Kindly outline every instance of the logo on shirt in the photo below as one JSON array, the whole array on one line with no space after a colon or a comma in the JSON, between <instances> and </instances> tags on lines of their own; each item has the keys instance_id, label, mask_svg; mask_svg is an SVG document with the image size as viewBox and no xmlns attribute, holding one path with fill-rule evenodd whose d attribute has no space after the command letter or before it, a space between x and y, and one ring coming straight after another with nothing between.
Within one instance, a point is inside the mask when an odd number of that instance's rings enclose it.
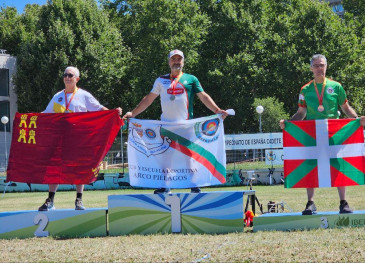
<instances>
[{"instance_id":1,"label":"logo on shirt","mask_svg":"<svg viewBox=\"0 0 365 263\"><path fill-rule=\"evenodd\" d=\"M59 97L58 100L58 102L62 102L63 101L63 97Z\"/></svg>"},{"instance_id":2,"label":"logo on shirt","mask_svg":"<svg viewBox=\"0 0 365 263\"><path fill-rule=\"evenodd\" d=\"M206 143L210 143L218 139L219 137L219 133L217 133L219 127L220 121L219 117L214 119L211 119L204 122L198 122L196 123L194 128L197 138Z\"/></svg>"},{"instance_id":3,"label":"logo on shirt","mask_svg":"<svg viewBox=\"0 0 365 263\"><path fill-rule=\"evenodd\" d=\"M305 98L303 94L299 94L299 100L305 100Z\"/></svg>"},{"instance_id":4,"label":"logo on shirt","mask_svg":"<svg viewBox=\"0 0 365 263\"><path fill-rule=\"evenodd\" d=\"M327 90L328 95L329 94L333 94L334 92L334 91L333 87L328 87Z\"/></svg>"},{"instance_id":5,"label":"logo on shirt","mask_svg":"<svg viewBox=\"0 0 365 263\"><path fill-rule=\"evenodd\" d=\"M167 89L167 94L172 95L177 95L182 94L184 93L184 89L182 88L177 87L174 89L171 88Z\"/></svg>"}]
</instances>

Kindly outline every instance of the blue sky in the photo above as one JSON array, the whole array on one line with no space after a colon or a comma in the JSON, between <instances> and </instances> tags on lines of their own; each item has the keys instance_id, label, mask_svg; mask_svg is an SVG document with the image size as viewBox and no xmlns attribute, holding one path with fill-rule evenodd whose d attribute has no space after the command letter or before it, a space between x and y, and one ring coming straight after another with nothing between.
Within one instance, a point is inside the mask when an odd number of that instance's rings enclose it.
<instances>
[{"instance_id":1,"label":"blue sky","mask_svg":"<svg viewBox=\"0 0 365 263\"><path fill-rule=\"evenodd\" d=\"M24 9L26 4L37 4L41 5L46 4L47 0L0 0L0 7L10 6L12 7L16 7L18 13L23 13Z\"/></svg>"}]
</instances>

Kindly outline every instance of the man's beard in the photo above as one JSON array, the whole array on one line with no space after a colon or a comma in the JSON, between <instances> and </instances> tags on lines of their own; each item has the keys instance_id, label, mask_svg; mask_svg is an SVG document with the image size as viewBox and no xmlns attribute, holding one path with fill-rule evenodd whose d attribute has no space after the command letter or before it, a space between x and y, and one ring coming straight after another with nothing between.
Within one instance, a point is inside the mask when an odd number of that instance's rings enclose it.
<instances>
[{"instance_id":1,"label":"man's beard","mask_svg":"<svg viewBox=\"0 0 365 263\"><path fill-rule=\"evenodd\" d=\"M181 70L182 68L183 67L179 64L174 64L172 67L173 70Z\"/></svg>"}]
</instances>

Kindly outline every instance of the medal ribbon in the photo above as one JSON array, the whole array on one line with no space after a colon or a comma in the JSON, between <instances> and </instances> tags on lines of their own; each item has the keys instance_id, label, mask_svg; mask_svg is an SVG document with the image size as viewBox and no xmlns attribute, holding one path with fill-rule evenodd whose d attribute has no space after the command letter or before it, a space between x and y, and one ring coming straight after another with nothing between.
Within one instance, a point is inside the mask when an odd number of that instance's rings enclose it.
<instances>
[{"instance_id":1,"label":"medal ribbon","mask_svg":"<svg viewBox=\"0 0 365 263\"><path fill-rule=\"evenodd\" d=\"M322 106L323 102L323 97L326 84L326 78L325 78L323 83L322 92L321 90L321 95L319 95L319 93L316 82L315 81L314 79L314 85L317 96L319 102L319 106Z\"/></svg>"},{"instance_id":2,"label":"medal ribbon","mask_svg":"<svg viewBox=\"0 0 365 263\"><path fill-rule=\"evenodd\" d=\"M66 107L65 111L68 111L69 110L69 106L70 106L72 99L73 101L74 96L76 93L78 89L77 87L76 87L72 94L72 95L69 101L67 101L67 97L66 90L64 91L65 95L65 101Z\"/></svg>"},{"instance_id":3,"label":"medal ribbon","mask_svg":"<svg viewBox=\"0 0 365 263\"><path fill-rule=\"evenodd\" d=\"M170 74L170 78L172 91L172 95L175 95L175 88L181 77L183 73L184 72L180 72L176 79L174 81L173 78L172 74Z\"/></svg>"}]
</instances>

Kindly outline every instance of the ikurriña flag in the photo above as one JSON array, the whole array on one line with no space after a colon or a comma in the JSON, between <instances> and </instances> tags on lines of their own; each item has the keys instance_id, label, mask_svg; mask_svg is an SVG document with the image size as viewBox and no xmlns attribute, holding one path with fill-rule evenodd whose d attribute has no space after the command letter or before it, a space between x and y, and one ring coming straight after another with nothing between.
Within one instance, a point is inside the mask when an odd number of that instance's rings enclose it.
<instances>
[{"instance_id":1,"label":"ikurri\u00f1a flag","mask_svg":"<svg viewBox=\"0 0 365 263\"><path fill-rule=\"evenodd\" d=\"M223 121L219 115L175 122L166 122L151 120L129 119L129 126L128 151L128 158L130 182L132 186L155 188L163 187L170 188L189 188L199 186L206 186L222 184L226 182L226 163Z\"/></svg>"},{"instance_id":2,"label":"ikurri\u00f1a flag","mask_svg":"<svg viewBox=\"0 0 365 263\"><path fill-rule=\"evenodd\" d=\"M13 123L12 139L7 174L7 180L11 181L28 183L49 184L87 184L95 181L99 171L99 165L112 145L118 133L123 122L120 118L117 110L109 110L107 111L87 112L66 114L64 113L16 113Z\"/></svg>"},{"instance_id":3,"label":"ikurri\u00f1a flag","mask_svg":"<svg viewBox=\"0 0 365 263\"><path fill-rule=\"evenodd\" d=\"M363 127L360 123L360 119L326 119L324 120L286 121L283 133L284 161L284 171L285 187L290 188L302 188L335 187L361 185L365 185L365 156Z\"/></svg>"}]
</instances>

